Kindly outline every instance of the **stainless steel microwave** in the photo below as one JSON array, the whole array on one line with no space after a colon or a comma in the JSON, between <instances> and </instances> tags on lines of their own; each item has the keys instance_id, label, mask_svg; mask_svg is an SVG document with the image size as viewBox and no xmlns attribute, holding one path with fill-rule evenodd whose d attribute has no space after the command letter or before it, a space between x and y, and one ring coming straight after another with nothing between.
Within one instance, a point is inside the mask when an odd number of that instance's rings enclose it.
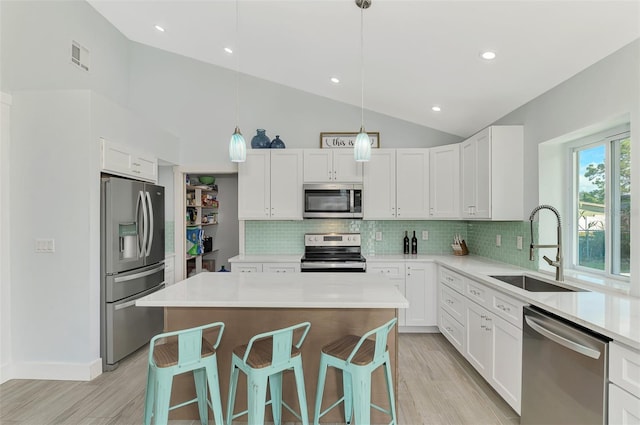
<instances>
[{"instance_id":1,"label":"stainless steel microwave","mask_svg":"<svg viewBox=\"0 0 640 425\"><path fill-rule=\"evenodd\" d=\"M303 218L363 218L362 201L363 184L343 184L321 183L319 184L304 184L304 207Z\"/></svg>"}]
</instances>

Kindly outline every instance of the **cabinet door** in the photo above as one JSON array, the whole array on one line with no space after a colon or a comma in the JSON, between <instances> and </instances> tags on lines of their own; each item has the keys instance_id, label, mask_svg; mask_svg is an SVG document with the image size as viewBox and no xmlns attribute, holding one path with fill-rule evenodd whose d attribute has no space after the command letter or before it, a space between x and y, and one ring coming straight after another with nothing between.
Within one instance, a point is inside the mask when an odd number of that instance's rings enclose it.
<instances>
[{"instance_id":1,"label":"cabinet door","mask_svg":"<svg viewBox=\"0 0 640 425\"><path fill-rule=\"evenodd\" d=\"M406 264L405 296L410 302L410 306L406 311L405 318L406 326L437 326L437 302L435 266L431 263L410 262Z\"/></svg>"},{"instance_id":2,"label":"cabinet door","mask_svg":"<svg viewBox=\"0 0 640 425\"><path fill-rule=\"evenodd\" d=\"M247 150L246 162L238 164L238 220L245 220L251 219L255 220L262 220L269 219L270 215L270 150Z\"/></svg>"},{"instance_id":3,"label":"cabinet door","mask_svg":"<svg viewBox=\"0 0 640 425\"><path fill-rule=\"evenodd\" d=\"M618 425L640 425L640 400L629 393L610 383L608 385L609 391L608 414L608 423Z\"/></svg>"},{"instance_id":4,"label":"cabinet door","mask_svg":"<svg viewBox=\"0 0 640 425\"><path fill-rule=\"evenodd\" d=\"M130 175L131 173L131 168L132 156L130 152L126 147L101 139L101 167L103 171L114 172L112 173Z\"/></svg>"},{"instance_id":5,"label":"cabinet door","mask_svg":"<svg viewBox=\"0 0 640 425\"><path fill-rule=\"evenodd\" d=\"M328 182L334 180L333 171L333 160L332 151L329 149L304 149L304 182Z\"/></svg>"},{"instance_id":6,"label":"cabinet door","mask_svg":"<svg viewBox=\"0 0 640 425\"><path fill-rule=\"evenodd\" d=\"M395 218L396 214L396 151L392 149L375 149L372 153L370 161L364 165L364 184L363 207L365 219L369 220L382 219L382 220Z\"/></svg>"},{"instance_id":7,"label":"cabinet door","mask_svg":"<svg viewBox=\"0 0 640 425\"><path fill-rule=\"evenodd\" d=\"M491 378L491 343L490 328L488 331L488 313L485 309L468 300L466 308L466 346L465 357L483 377L489 381Z\"/></svg>"},{"instance_id":8,"label":"cabinet door","mask_svg":"<svg viewBox=\"0 0 640 425\"><path fill-rule=\"evenodd\" d=\"M356 162L354 158L353 149L339 149L333 151L333 171L334 181L339 182L363 182L363 167L361 162Z\"/></svg>"},{"instance_id":9,"label":"cabinet door","mask_svg":"<svg viewBox=\"0 0 640 425\"><path fill-rule=\"evenodd\" d=\"M520 415L521 397L522 357L522 331L513 325L494 315L490 315L486 322L491 338L492 365L491 370L491 379L490 383L509 405Z\"/></svg>"},{"instance_id":10,"label":"cabinet door","mask_svg":"<svg viewBox=\"0 0 640 425\"><path fill-rule=\"evenodd\" d=\"M429 209L430 211L429 218L458 218L460 201L459 196L460 191L459 183L460 179L459 170L459 144L455 144L430 149L430 200Z\"/></svg>"},{"instance_id":11,"label":"cabinet door","mask_svg":"<svg viewBox=\"0 0 640 425\"><path fill-rule=\"evenodd\" d=\"M263 263L262 268L262 272L269 273L295 273L300 272L300 263Z\"/></svg>"},{"instance_id":12,"label":"cabinet door","mask_svg":"<svg viewBox=\"0 0 640 425\"><path fill-rule=\"evenodd\" d=\"M250 273L259 273L263 271L263 263L231 263L231 272Z\"/></svg>"},{"instance_id":13,"label":"cabinet door","mask_svg":"<svg viewBox=\"0 0 640 425\"><path fill-rule=\"evenodd\" d=\"M157 174L158 165L157 163L157 159L153 157L136 155L132 157L132 172L140 178L148 181L157 182L158 175Z\"/></svg>"},{"instance_id":14,"label":"cabinet door","mask_svg":"<svg viewBox=\"0 0 640 425\"><path fill-rule=\"evenodd\" d=\"M461 210L461 216L464 218L473 218L473 210L476 206L476 144L474 139L471 138L461 143L460 147L461 155Z\"/></svg>"},{"instance_id":15,"label":"cabinet door","mask_svg":"<svg viewBox=\"0 0 640 425\"><path fill-rule=\"evenodd\" d=\"M474 136L475 148L475 206L473 214L474 218L491 218L492 183L491 179L492 163L492 149L491 126ZM520 194L513 194L518 196Z\"/></svg>"},{"instance_id":16,"label":"cabinet door","mask_svg":"<svg viewBox=\"0 0 640 425\"><path fill-rule=\"evenodd\" d=\"M429 215L429 149L398 149L396 152L396 217L399 219L426 219Z\"/></svg>"},{"instance_id":17,"label":"cabinet door","mask_svg":"<svg viewBox=\"0 0 640 425\"><path fill-rule=\"evenodd\" d=\"M285 220L302 220L302 190L303 157L301 150L295 149L271 150L270 179L271 190L270 205L270 216L272 219Z\"/></svg>"}]
</instances>

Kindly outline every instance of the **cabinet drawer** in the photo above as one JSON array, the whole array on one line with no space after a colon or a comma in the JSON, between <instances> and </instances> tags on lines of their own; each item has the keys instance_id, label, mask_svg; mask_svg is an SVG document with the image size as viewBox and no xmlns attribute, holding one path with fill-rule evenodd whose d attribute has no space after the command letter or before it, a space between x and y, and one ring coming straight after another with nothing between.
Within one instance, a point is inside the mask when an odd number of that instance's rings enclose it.
<instances>
[{"instance_id":1,"label":"cabinet drawer","mask_svg":"<svg viewBox=\"0 0 640 425\"><path fill-rule=\"evenodd\" d=\"M636 397L640 398L640 352L634 351L614 341L609 346L609 380L630 393Z\"/></svg>"},{"instance_id":2,"label":"cabinet drawer","mask_svg":"<svg viewBox=\"0 0 640 425\"><path fill-rule=\"evenodd\" d=\"M452 288L461 293L464 293L464 281L465 281L464 277L456 273L445 268L441 267L440 270L440 282L451 287Z\"/></svg>"},{"instance_id":3,"label":"cabinet drawer","mask_svg":"<svg viewBox=\"0 0 640 425\"><path fill-rule=\"evenodd\" d=\"M522 327L522 314L523 316L522 308L524 304L506 295L494 291L491 297L492 301L492 311L507 321L521 329Z\"/></svg>"},{"instance_id":4,"label":"cabinet drawer","mask_svg":"<svg viewBox=\"0 0 640 425\"><path fill-rule=\"evenodd\" d=\"M464 337L465 335L464 326L455 320L448 312L441 308L439 309L440 321L440 330L443 334L459 352L464 353Z\"/></svg>"},{"instance_id":5,"label":"cabinet drawer","mask_svg":"<svg viewBox=\"0 0 640 425\"><path fill-rule=\"evenodd\" d=\"M262 268L262 272L269 273L293 273L300 272L300 263L263 263Z\"/></svg>"},{"instance_id":6,"label":"cabinet drawer","mask_svg":"<svg viewBox=\"0 0 640 425\"><path fill-rule=\"evenodd\" d=\"M619 388L613 384L609 384L608 423L614 425L640 425L640 399Z\"/></svg>"},{"instance_id":7,"label":"cabinet drawer","mask_svg":"<svg viewBox=\"0 0 640 425\"><path fill-rule=\"evenodd\" d=\"M248 273L251 272L255 273L256 272L262 272L262 263L232 263L231 267L231 271L234 272Z\"/></svg>"},{"instance_id":8,"label":"cabinet drawer","mask_svg":"<svg viewBox=\"0 0 640 425\"><path fill-rule=\"evenodd\" d=\"M460 294L445 285L440 285L440 306L443 308L460 323L465 323L465 312L464 297Z\"/></svg>"},{"instance_id":9,"label":"cabinet drawer","mask_svg":"<svg viewBox=\"0 0 640 425\"><path fill-rule=\"evenodd\" d=\"M487 308L491 308L491 299L492 293L489 288L477 282L466 279L466 288L465 295L470 299L483 306Z\"/></svg>"},{"instance_id":10,"label":"cabinet drawer","mask_svg":"<svg viewBox=\"0 0 640 425\"><path fill-rule=\"evenodd\" d=\"M367 263L367 273L372 273L384 275L391 277L404 277L405 273L405 263Z\"/></svg>"}]
</instances>

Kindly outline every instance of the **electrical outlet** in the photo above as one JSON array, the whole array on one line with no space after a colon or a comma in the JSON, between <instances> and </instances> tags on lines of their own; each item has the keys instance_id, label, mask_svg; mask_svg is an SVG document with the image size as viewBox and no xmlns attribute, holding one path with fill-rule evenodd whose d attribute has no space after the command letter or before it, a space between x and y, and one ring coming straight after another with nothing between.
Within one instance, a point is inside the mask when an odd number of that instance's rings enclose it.
<instances>
[{"instance_id":1,"label":"electrical outlet","mask_svg":"<svg viewBox=\"0 0 640 425\"><path fill-rule=\"evenodd\" d=\"M501 245L501 235L499 234L497 235L496 236L496 247L500 247Z\"/></svg>"},{"instance_id":2,"label":"electrical outlet","mask_svg":"<svg viewBox=\"0 0 640 425\"><path fill-rule=\"evenodd\" d=\"M35 242L35 252L38 253L51 253L55 252L55 244L54 239L36 239Z\"/></svg>"},{"instance_id":3,"label":"electrical outlet","mask_svg":"<svg viewBox=\"0 0 640 425\"><path fill-rule=\"evenodd\" d=\"M427 230L423 230L422 233L422 240L428 240L429 236L429 232Z\"/></svg>"},{"instance_id":4,"label":"electrical outlet","mask_svg":"<svg viewBox=\"0 0 640 425\"><path fill-rule=\"evenodd\" d=\"M523 237L521 236L517 236L517 248L518 250L522 250L523 248Z\"/></svg>"},{"instance_id":5,"label":"electrical outlet","mask_svg":"<svg viewBox=\"0 0 640 425\"><path fill-rule=\"evenodd\" d=\"M375 233L375 240L377 241L381 241L383 240L382 236L382 232L379 232L379 231Z\"/></svg>"}]
</instances>

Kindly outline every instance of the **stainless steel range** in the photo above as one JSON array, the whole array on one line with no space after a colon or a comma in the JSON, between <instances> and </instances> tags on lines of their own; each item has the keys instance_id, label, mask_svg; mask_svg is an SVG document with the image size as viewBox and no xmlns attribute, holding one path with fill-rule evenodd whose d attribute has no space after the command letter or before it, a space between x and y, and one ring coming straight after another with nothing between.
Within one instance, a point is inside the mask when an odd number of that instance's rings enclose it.
<instances>
[{"instance_id":1,"label":"stainless steel range","mask_svg":"<svg viewBox=\"0 0 640 425\"><path fill-rule=\"evenodd\" d=\"M366 260L361 253L361 236L357 233L314 233L312 234L305 234L305 253L301 260L301 272L366 272Z\"/></svg>"}]
</instances>

